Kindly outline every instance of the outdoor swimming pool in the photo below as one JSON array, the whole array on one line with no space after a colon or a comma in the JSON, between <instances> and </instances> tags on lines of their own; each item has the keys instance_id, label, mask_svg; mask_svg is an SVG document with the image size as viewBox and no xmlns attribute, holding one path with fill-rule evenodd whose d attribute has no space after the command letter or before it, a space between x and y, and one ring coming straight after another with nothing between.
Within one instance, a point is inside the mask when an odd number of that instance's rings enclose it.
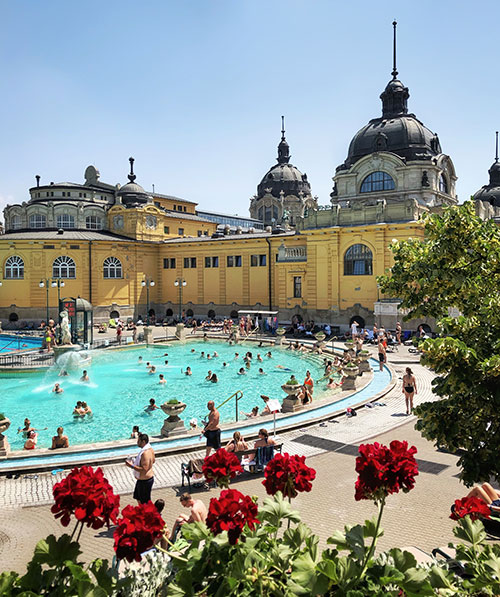
<instances>
[{"instance_id":1,"label":"outdoor swimming pool","mask_svg":"<svg viewBox=\"0 0 500 597\"><path fill-rule=\"evenodd\" d=\"M32 426L39 429L38 447L49 447L57 426L62 425L72 445L109 441L129 438L133 425L139 425L140 430L152 435L158 435L166 416L160 409L149 413L143 411L152 397L158 406L173 397L186 403L187 407L181 416L187 426L191 417L199 421L207 414L206 402L213 399L217 406L237 390L244 392L238 410L248 412L254 406L264 407L260 394L282 399L285 395L279 386L287 381L293 372L301 384L309 368L315 381L323 376L322 359L276 348L259 348L249 343L232 346L223 343L195 341L183 344L143 347L126 350L92 353L92 361L68 370L69 376L61 377L57 366L45 372L0 374L2 393L0 409L12 422L6 434L13 450L22 449L25 440L17 432L26 417L30 418ZM82 419L73 417L72 412L77 400L86 401L93 410L93 415ZM235 404L232 400L220 409L222 422L235 421ZM248 350L253 354L252 366L244 375L238 375L238 370L244 366L243 357ZM315 385L314 397L319 399L326 390L326 381ZM217 374L219 382L215 384L204 380L209 370ZM83 368L88 370L90 383L79 382ZM148 375L146 365L147 361L156 366L156 375ZM209 360L200 356L201 351L212 354L216 351L220 356ZM52 389L57 381L65 391L61 394L52 393ZM167 384L161 386L158 382L160 373L164 374ZM194 374L186 376L183 372L188 365ZM257 353L262 356L263 362L257 362ZM269 349L273 358L264 356ZM258 369L263 368L265 375L259 374ZM144 363L137 363L140 355ZM288 370L277 368L278 364ZM240 358L234 359L237 351Z\"/></svg>"},{"instance_id":2,"label":"outdoor swimming pool","mask_svg":"<svg viewBox=\"0 0 500 597\"><path fill-rule=\"evenodd\" d=\"M23 350L39 348L42 346L42 339L39 337L30 337L12 334L0 334L0 354L18 350Z\"/></svg>"}]
</instances>

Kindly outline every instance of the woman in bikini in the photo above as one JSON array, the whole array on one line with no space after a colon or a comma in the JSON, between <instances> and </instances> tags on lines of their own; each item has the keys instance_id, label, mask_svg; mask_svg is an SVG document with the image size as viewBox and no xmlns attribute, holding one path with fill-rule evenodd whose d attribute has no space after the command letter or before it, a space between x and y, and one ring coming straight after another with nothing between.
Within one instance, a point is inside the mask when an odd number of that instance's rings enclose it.
<instances>
[{"instance_id":1,"label":"woman in bikini","mask_svg":"<svg viewBox=\"0 0 500 597\"><path fill-rule=\"evenodd\" d=\"M413 409L413 400L414 394L418 393L417 391L416 380L411 368L407 367L406 369L406 373L403 377L402 383L403 387L402 390L405 396L406 408L406 414L410 414Z\"/></svg>"},{"instance_id":2,"label":"woman in bikini","mask_svg":"<svg viewBox=\"0 0 500 597\"><path fill-rule=\"evenodd\" d=\"M246 441L242 437L240 431L235 431L233 435L233 439L229 441L225 447L226 451L231 452L239 452L244 451L248 449L248 445Z\"/></svg>"}]
</instances>

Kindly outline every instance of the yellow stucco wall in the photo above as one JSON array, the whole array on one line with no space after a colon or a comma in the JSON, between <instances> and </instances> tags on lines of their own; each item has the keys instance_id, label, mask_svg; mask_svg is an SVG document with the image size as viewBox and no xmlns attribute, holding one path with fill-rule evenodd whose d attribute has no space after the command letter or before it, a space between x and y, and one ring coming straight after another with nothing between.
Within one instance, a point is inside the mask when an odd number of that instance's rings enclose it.
<instances>
[{"instance_id":1,"label":"yellow stucco wall","mask_svg":"<svg viewBox=\"0 0 500 597\"><path fill-rule=\"evenodd\" d=\"M43 240L16 240L0 235L0 263L2 268L0 294L0 309L33 308L42 309L46 303L46 290L39 287L40 279L52 278L52 263L57 256L68 255L76 264L76 280L66 280L62 296L80 296L89 300L96 306L109 307L115 305L146 305L146 290L141 284L145 277L155 281L155 286L150 288L150 303L156 303L160 317L165 316L164 303L178 304L179 292L174 283L177 278L183 278L187 283L183 290L183 304L208 305L230 306L234 303L241 306L250 306L260 303L265 310L269 307L269 255L267 239L248 235L229 238L162 242L164 235L145 229L145 216L153 214L160 218L160 210L152 206L136 210L127 210L126 232L131 235L135 226L137 241L92 241L89 261L89 241L57 239ZM403 224L381 224L353 227L308 230L293 236L270 236L271 250L271 282L272 306L284 310L299 309L342 312L358 304L371 311L378 296L375 276L383 274L392 263L389 245L393 238L424 237L421 223L411 222ZM373 275L344 276L343 260L346 250L358 242L369 247L373 255ZM307 261L276 262L276 254L283 241L287 248L307 246ZM25 262L24 280L5 280L5 262L9 255L19 255ZM123 279L103 279L103 260L110 256L118 257L123 265ZM302 298L293 297L294 276L302 277ZM241 257L241 267L227 267L227 256ZM265 256L266 265L251 266L252 255ZM184 258L196 258L196 268L184 268ZM50 288L50 304L55 307L57 303L57 289ZM205 267L205 257L218 259L218 267ZM124 209L119 206L109 209L110 218Z\"/></svg>"}]
</instances>

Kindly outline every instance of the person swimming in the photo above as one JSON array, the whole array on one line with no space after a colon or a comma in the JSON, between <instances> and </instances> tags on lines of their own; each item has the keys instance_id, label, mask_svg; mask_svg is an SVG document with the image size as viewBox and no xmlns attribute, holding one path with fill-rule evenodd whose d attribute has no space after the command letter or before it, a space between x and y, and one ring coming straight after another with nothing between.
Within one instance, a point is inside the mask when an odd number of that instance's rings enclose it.
<instances>
[{"instance_id":1,"label":"person swimming","mask_svg":"<svg viewBox=\"0 0 500 597\"><path fill-rule=\"evenodd\" d=\"M192 371L190 367L188 366L185 372L185 375L190 376L192 375Z\"/></svg>"},{"instance_id":2,"label":"person swimming","mask_svg":"<svg viewBox=\"0 0 500 597\"><path fill-rule=\"evenodd\" d=\"M74 408L73 413L73 417L78 418L84 417L85 415L85 411L82 405L82 401L77 401L76 405Z\"/></svg>"},{"instance_id":3,"label":"person swimming","mask_svg":"<svg viewBox=\"0 0 500 597\"><path fill-rule=\"evenodd\" d=\"M277 365L275 368L285 371L291 371L291 369L283 366L284 365Z\"/></svg>"},{"instance_id":4,"label":"person swimming","mask_svg":"<svg viewBox=\"0 0 500 597\"><path fill-rule=\"evenodd\" d=\"M218 378L216 374L217 373L213 373L209 381L213 383L217 383L218 382Z\"/></svg>"},{"instance_id":5,"label":"person swimming","mask_svg":"<svg viewBox=\"0 0 500 597\"><path fill-rule=\"evenodd\" d=\"M258 373L261 375L265 374L264 370L261 368L259 368Z\"/></svg>"},{"instance_id":6,"label":"person swimming","mask_svg":"<svg viewBox=\"0 0 500 597\"><path fill-rule=\"evenodd\" d=\"M81 382L88 383L90 380L88 375L87 370L84 370L82 375L80 379Z\"/></svg>"},{"instance_id":7,"label":"person swimming","mask_svg":"<svg viewBox=\"0 0 500 597\"><path fill-rule=\"evenodd\" d=\"M58 375L60 377L67 376L69 375L67 371L64 369L62 369Z\"/></svg>"},{"instance_id":8,"label":"person swimming","mask_svg":"<svg viewBox=\"0 0 500 597\"><path fill-rule=\"evenodd\" d=\"M268 351L266 355L267 358L272 358L272 354L271 351Z\"/></svg>"},{"instance_id":9,"label":"person swimming","mask_svg":"<svg viewBox=\"0 0 500 597\"><path fill-rule=\"evenodd\" d=\"M138 364L142 364L143 362L143 358L144 357L140 356L138 358Z\"/></svg>"},{"instance_id":10,"label":"person swimming","mask_svg":"<svg viewBox=\"0 0 500 597\"><path fill-rule=\"evenodd\" d=\"M245 375L246 373L244 369L245 368L240 368L238 372L238 375Z\"/></svg>"},{"instance_id":11,"label":"person swimming","mask_svg":"<svg viewBox=\"0 0 500 597\"><path fill-rule=\"evenodd\" d=\"M149 371L148 374L150 375L154 375L156 372L156 367L154 366L152 366Z\"/></svg>"},{"instance_id":12,"label":"person swimming","mask_svg":"<svg viewBox=\"0 0 500 597\"><path fill-rule=\"evenodd\" d=\"M212 372L213 371L209 370L205 379L206 381L210 381L212 376Z\"/></svg>"},{"instance_id":13,"label":"person swimming","mask_svg":"<svg viewBox=\"0 0 500 597\"><path fill-rule=\"evenodd\" d=\"M54 387L52 391L54 393L59 394L64 392L63 388L61 388L59 383L55 383Z\"/></svg>"},{"instance_id":14,"label":"person swimming","mask_svg":"<svg viewBox=\"0 0 500 597\"><path fill-rule=\"evenodd\" d=\"M168 381L164 379L164 375L163 374L159 374L159 382L157 383L162 384L166 384L167 382Z\"/></svg>"}]
</instances>

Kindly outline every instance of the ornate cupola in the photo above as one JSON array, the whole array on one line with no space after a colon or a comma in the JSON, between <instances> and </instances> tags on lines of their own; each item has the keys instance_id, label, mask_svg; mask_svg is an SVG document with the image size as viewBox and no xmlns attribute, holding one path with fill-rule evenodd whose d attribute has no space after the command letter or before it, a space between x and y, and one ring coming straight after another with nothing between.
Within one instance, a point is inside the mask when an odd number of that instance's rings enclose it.
<instances>
[{"instance_id":1,"label":"ornate cupola","mask_svg":"<svg viewBox=\"0 0 500 597\"><path fill-rule=\"evenodd\" d=\"M257 187L257 193L251 200L250 211L251 217L258 219L269 225L287 223L294 226L297 218L303 216L306 209L317 206L317 201L311 196L311 188L306 175L301 173L299 169L290 163L290 148L285 136L284 115L282 117L281 139L278 146L277 164L270 168Z\"/></svg>"},{"instance_id":2,"label":"ornate cupola","mask_svg":"<svg viewBox=\"0 0 500 597\"><path fill-rule=\"evenodd\" d=\"M495 160L488 172L489 174L489 184L485 185L472 196L475 201L479 200L488 203L495 208L500 208L500 164L498 154L498 130L496 133L496 139Z\"/></svg>"},{"instance_id":3,"label":"ornate cupola","mask_svg":"<svg viewBox=\"0 0 500 597\"><path fill-rule=\"evenodd\" d=\"M119 189L117 196L125 207L129 208L140 207L152 201L152 199L144 189L144 188L135 182L136 176L133 171L134 157L129 157L130 167L130 172L128 175L129 182Z\"/></svg>"}]
</instances>

